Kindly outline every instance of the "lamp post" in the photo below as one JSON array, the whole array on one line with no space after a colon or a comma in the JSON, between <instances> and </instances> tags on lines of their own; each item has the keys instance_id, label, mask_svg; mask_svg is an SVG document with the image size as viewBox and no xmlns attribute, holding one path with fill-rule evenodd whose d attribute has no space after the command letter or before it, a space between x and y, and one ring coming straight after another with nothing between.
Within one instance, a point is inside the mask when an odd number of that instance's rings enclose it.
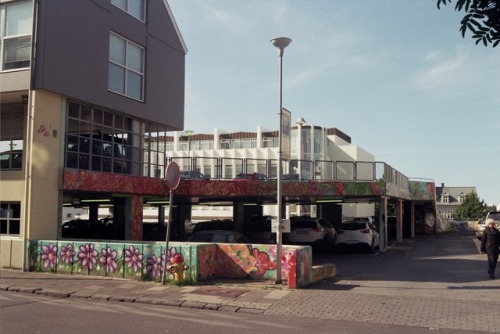
<instances>
[{"instance_id":1,"label":"lamp post","mask_svg":"<svg viewBox=\"0 0 500 334\"><path fill-rule=\"evenodd\" d=\"M293 41L289 38L285 37L279 37L269 40L273 45L279 49L279 138L278 159L277 192L277 221L278 221L276 233L276 241L277 245L276 258L277 265L276 284L282 284L281 269L281 259L282 237L282 164L282 141L283 119L282 92L282 70L284 49Z\"/></svg>"},{"instance_id":2,"label":"lamp post","mask_svg":"<svg viewBox=\"0 0 500 334\"><path fill-rule=\"evenodd\" d=\"M193 133L193 131L191 130L185 130L186 135L187 133L188 139L188 153L189 167L189 171L193 170L193 165L191 157L191 136Z\"/></svg>"}]
</instances>

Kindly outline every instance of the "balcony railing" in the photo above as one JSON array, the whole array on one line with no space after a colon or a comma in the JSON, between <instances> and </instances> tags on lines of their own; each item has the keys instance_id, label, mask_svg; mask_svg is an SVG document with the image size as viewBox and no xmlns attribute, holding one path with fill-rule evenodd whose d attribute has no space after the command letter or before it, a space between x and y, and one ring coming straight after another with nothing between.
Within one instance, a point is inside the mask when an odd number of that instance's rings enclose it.
<instances>
[{"instance_id":1,"label":"balcony railing","mask_svg":"<svg viewBox=\"0 0 500 334\"><path fill-rule=\"evenodd\" d=\"M366 182L383 180L404 188L408 187L409 182L407 177L389 165L383 162L357 161L296 160L291 160L283 163L283 178L287 179L307 181L309 180L326 181L362 181ZM260 173L265 175L270 179L277 179L277 159L234 158L218 157L170 157L169 162L177 162L181 171L186 171L190 170L200 172L211 179L222 180L230 180L240 173Z\"/></svg>"}]
</instances>

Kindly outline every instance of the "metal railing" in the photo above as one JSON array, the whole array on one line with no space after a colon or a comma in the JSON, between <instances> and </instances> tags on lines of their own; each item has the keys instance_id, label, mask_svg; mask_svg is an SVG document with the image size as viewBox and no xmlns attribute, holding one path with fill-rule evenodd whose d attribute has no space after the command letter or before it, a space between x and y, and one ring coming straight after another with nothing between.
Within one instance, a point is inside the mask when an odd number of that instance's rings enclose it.
<instances>
[{"instance_id":1,"label":"metal railing","mask_svg":"<svg viewBox=\"0 0 500 334\"><path fill-rule=\"evenodd\" d=\"M358 161L337 161L315 160L296 160L294 159L283 163L283 173L284 177L294 180L343 181L361 181L370 182L383 180L388 183L390 183L407 188L409 184L409 179L403 174L384 162ZM179 166L180 170L191 170L200 172L211 179L222 180L230 180L240 173L259 173L264 174L270 179L277 179L277 159L236 158L216 157L171 157L168 162L176 162Z\"/></svg>"}]
</instances>

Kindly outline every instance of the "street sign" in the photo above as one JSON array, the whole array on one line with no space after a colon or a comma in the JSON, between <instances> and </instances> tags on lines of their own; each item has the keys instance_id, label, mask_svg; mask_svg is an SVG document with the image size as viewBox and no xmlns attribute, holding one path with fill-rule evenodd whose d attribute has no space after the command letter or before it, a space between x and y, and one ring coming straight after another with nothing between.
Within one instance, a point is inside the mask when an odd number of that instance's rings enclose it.
<instances>
[{"instance_id":1,"label":"street sign","mask_svg":"<svg viewBox=\"0 0 500 334\"><path fill-rule=\"evenodd\" d=\"M178 187L180 180L180 170L178 165L174 162L170 162L167 166L165 175L165 179L168 187L173 190L174 190Z\"/></svg>"}]
</instances>

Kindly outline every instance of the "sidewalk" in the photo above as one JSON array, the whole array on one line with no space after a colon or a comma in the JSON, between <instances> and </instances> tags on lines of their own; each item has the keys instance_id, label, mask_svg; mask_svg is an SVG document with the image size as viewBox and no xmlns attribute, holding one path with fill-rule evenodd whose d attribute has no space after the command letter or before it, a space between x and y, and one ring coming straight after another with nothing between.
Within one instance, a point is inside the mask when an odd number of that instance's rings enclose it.
<instances>
[{"instance_id":1,"label":"sidewalk","mask_svg":"<svg viewBox=\"0 0 500 334\"><path fill-rule=\"evenodd\" d=\"M49 296L57 298L82 298L94 300L139 303L215 310L231 312L263 313L275 303L293 291L282 285L277 285L269 281L245 281L223 280L211 281L204 285L189 286L164 285L160 283L139 281L128 279L70 275L36 272L24 272L20 270L0 269L0 291L27 293Z\"/></svg>"}]
</instances>

